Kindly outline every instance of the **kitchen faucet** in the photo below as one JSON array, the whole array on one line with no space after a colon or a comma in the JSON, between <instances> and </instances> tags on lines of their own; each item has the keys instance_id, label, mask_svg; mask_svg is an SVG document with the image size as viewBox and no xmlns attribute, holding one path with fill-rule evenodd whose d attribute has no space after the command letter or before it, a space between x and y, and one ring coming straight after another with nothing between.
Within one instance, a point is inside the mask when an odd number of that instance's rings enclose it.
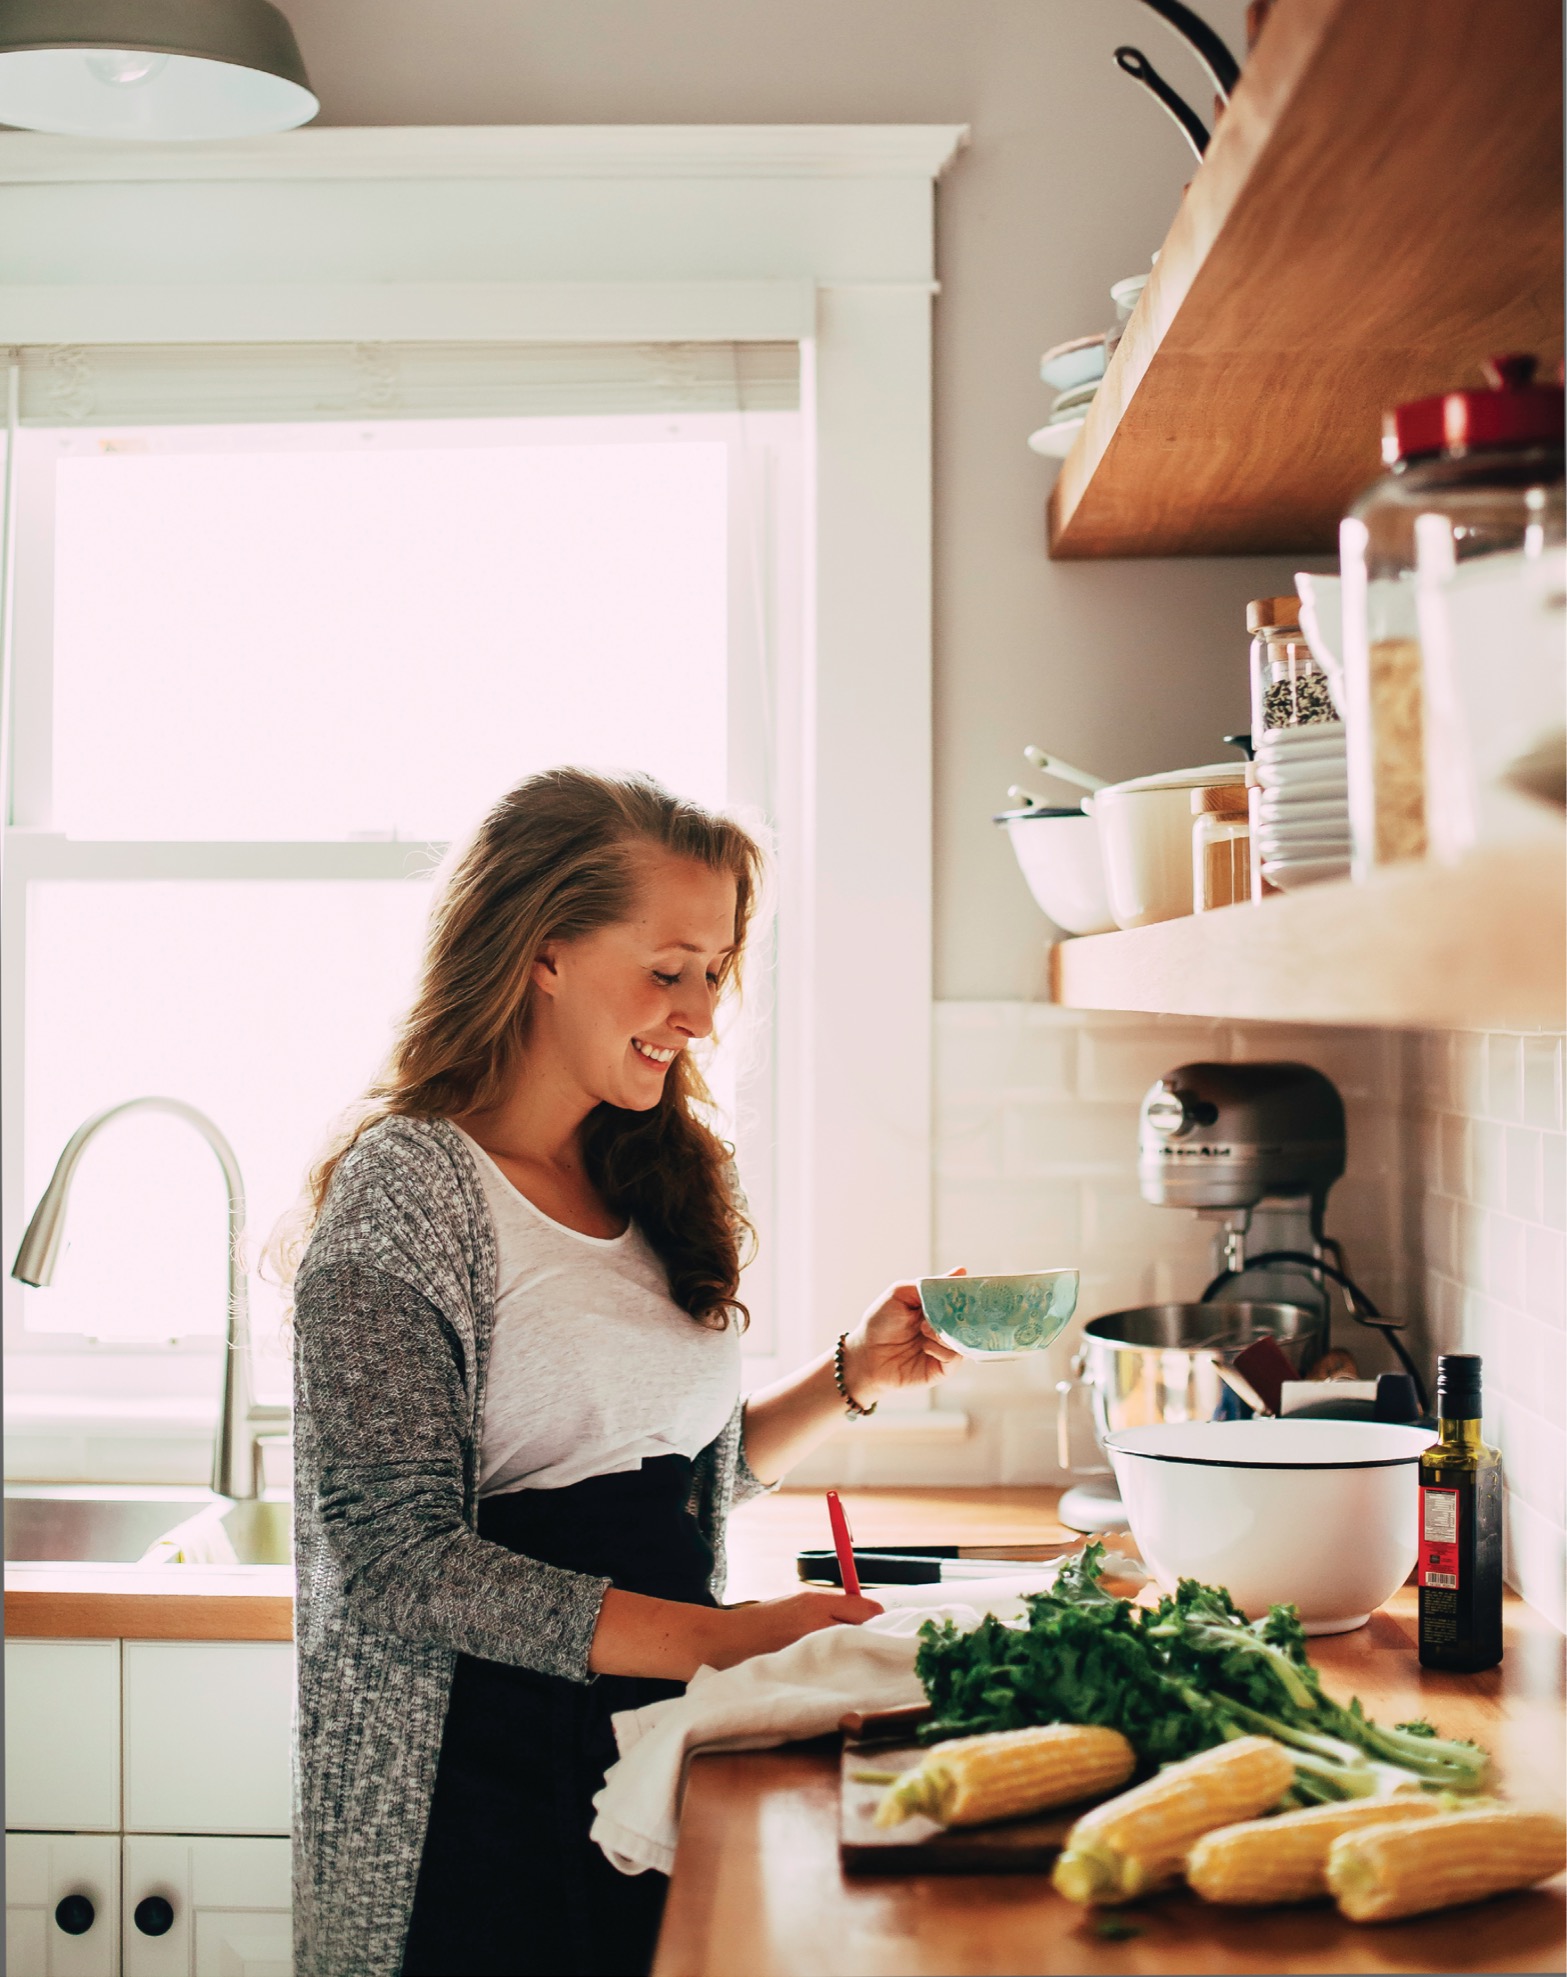
<instances>
[{"instance_id":1,"label":"kitchen faucet","mask_svg":"<svg viewBox=\"0 0 1567 1977\"><path fill-rule=\"evenodd\" d=\"M51 1283L61 1247L69 1190L78 1163L90 1140L109 1122L133 1111L157 1111L184 1119L198 1131L215 1153L223 1172L228 1202L227 1315L220 1413L214 1443L212 1487L217 1494L235 1499L254 1499L261 1494L262 1456L260 1432L267 1424L288 1421L292 1412L286 1404L257 1402L252 1395L247 1283L240 1252L246 1213L243 1180L233 1148L213 1121L195 1107L171 1097L148 1095L114 1105L87 1119L68 1140L22 1239L10 1275L29 1286L42 1289ZM241 1444L248 1459L241 1461Z\"/></svg>"}]
</instances>

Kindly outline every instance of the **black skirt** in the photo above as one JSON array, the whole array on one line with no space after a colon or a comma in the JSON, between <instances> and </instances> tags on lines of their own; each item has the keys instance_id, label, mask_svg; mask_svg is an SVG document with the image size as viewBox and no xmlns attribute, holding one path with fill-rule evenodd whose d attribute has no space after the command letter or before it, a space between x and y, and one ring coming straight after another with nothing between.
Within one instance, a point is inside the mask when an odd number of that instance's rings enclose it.
<instances>
[{"instance_id":1,"label":"black skirt","mask_svg":"<svg viewBox=\"0 0 1567 1977\"><path fill-rule=\"evenodd\" d=\"M404 1977L632 1977L650 1968L667 1886L662 1874L622 1875L589 1839L593 1799L616 1756L611 1714L682 1693L680 1683L606 1676L584 1685L464 1655L458 1656L404 1960ZM688 1508L693 1465L684 1457L645 1460L637 1471L596 1477L562 1490L524 1490L486 1499L479 1505L479 1535L536 1560L609 1578L620 1590L710 1607L713 1554Z\"/></svg>"}]
</instances>

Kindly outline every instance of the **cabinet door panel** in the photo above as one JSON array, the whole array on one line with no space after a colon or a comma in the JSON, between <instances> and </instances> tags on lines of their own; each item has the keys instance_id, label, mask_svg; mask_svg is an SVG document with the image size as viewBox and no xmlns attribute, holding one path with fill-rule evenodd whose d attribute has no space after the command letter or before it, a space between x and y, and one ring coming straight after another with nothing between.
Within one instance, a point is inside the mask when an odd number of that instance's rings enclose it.
<instances>
[{"instance_id":1,"label":"cabinet door panel","mask_svg":"<svg viewBox=\"0 0 1567 1977\"><path fill-rule=\"evenodd\" d=\"M120 1827L120 1642L21 1640L5 1644L5 1730L6 1826L12 1829L40 1831L115 1832Z\"/></svg>"},{"instance_id":2,"label":"cabinet door panel","mask_svg":"<svg viewBox=\"0 0 1567 1977\"><path fill-rule=\"evenodd\" d=\"M6 1969L10 1977L118 1977L120 1917L119 1887L120 1843L113 1835L11 1833L6 1835ZM56 1917L57 1906L72 1896L86 1898L93 1910L90 1925L80 1933L70 1933Z\"/></svg>"},{"instance_id":3,"label":"cabinet door panel","mask_svg":"<svg viewBox=\"0 0 1567 1977\"><path fill-rule=\"evenodd\" d=\"M288 1913L280 1915L261 1912L216 1914L198 1911L196 1922L196 1944L193 1977L292 1977L291 1925Z\"/></svg>"},{"instance_id":4,"label":"cabinet door panel","mask_svg":"<svg viewBox=\"0 0 1567 1977\"><path fill-rule=\"evenodd\" d=\"M291 1809L290 1750L293 1679L293 1649L282 1643L136 1642L124 1645L124 1830L145 1833L288 1834Z\"/></svg>"},{"instance_id":5,"label":"cabinet door panel","mask_svg":"<svg viewBox=\"0 0 1567 1977\"><path fill-rule=\"evenodd\" d=\"M124 1977L291 1977L289 1843L281 1839L137 1835L124 1841ZM146 1936L135 1924L135 1910L150 1897L161 1897L173 1911L172 1926L161 1936Z\"/></svg>"}]
</instances>

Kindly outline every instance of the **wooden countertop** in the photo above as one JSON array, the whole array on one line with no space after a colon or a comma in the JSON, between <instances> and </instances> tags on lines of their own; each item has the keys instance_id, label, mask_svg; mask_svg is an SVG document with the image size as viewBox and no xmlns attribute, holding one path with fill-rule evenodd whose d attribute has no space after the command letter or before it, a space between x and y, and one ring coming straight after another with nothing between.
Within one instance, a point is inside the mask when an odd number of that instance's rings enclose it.
<instances>
[{"instance_id":1,"label":"wooden countertop","mask_svg":"<svg viewBox=\"0 0 1567 1977\"><path fill-rule=\"evenodd\" d=\"M128 1565L7 1563L4 1578L4 1622L8 1638L290 1641L293 1635L292 1601L294 1574L290 1566Z\"/></svg>"},{"instance_id":2,"label":"wooden countertop","mask_svg":"<svg viewBox=\"0 0 1567 1977\"><path fill-rule=\"evenodd\" d=\"M837 1753L822 1742L778 1751L700 1756L690 1768L678 1853L653 1977L979 1977L979 1973L1144 1973L1540 1971L1564 1968L1564 1884L1413 1922L1357 1928L1326 1908L1224 1913L1178 1893L1119 1912L1142 1933L1114 1943L1095 1934L1095 1919L1058 1898L1042 1880L1023 1876L934 1876L849 1880L839 1869L837 1845ZM1312 1642L1312 1656L1335 1694L1359 1694L1372 1715L1390 1720L1427 1713L1446 1734L1472 1737L1493 1752L1510 1796L1561 1804L1563 1796L1563 1641L1545 1619L1515 1598L1507 1601L1507 1651L1500 1669L1467 1678L1421 1671L1415 1655L1414 1592L1406 1587L1363 1630ZM852 1492L846 1503L859 1542L1050 1541L1068 1536L1054 1521L1054 1491ZM799 1492L747 1505L731 1524L732 1597L751 1597L795 1586L794 1551L826 1541L822 1498Z\"/></svg>"}]
</instances>

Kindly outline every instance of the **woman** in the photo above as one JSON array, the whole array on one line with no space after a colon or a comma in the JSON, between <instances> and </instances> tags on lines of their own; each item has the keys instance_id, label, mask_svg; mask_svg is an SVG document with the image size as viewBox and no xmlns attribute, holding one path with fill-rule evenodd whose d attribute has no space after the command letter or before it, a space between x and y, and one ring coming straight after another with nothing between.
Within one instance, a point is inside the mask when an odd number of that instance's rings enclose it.
<instances>
[{"instance_id":1,"label":"woman","mask_svg":"<svg viewBox=\"0 0 1567 1977\"><path fill-rule=\"evenodd\" d=\"M866 1411L881 1392L938 1378L951 1355L923 1326L913 1285L895 1285L831 1351L742 1404L739 1397L740 1241L747 1229L725 1147L701 1120L705 1091L689 1053L737 977L761 859L738 825L671 796L650 781L562 769L530 778L498 803L457 865L434 911L421 984L384 1075L350 1136L312 1174L313 1229L295 1280L298 1707L295 1842L297 1977L642 1971L649 1963L663 1899L661 1876L621 1877L590 1842L591 1800L615 1754L610 1715L675 1692L702 1665L723 1667L878 1610L872 1602L824 1592L722 1608L723 1532L730 1505L772 1485L845 1414Z\"/></svg>"}]
</instances>

